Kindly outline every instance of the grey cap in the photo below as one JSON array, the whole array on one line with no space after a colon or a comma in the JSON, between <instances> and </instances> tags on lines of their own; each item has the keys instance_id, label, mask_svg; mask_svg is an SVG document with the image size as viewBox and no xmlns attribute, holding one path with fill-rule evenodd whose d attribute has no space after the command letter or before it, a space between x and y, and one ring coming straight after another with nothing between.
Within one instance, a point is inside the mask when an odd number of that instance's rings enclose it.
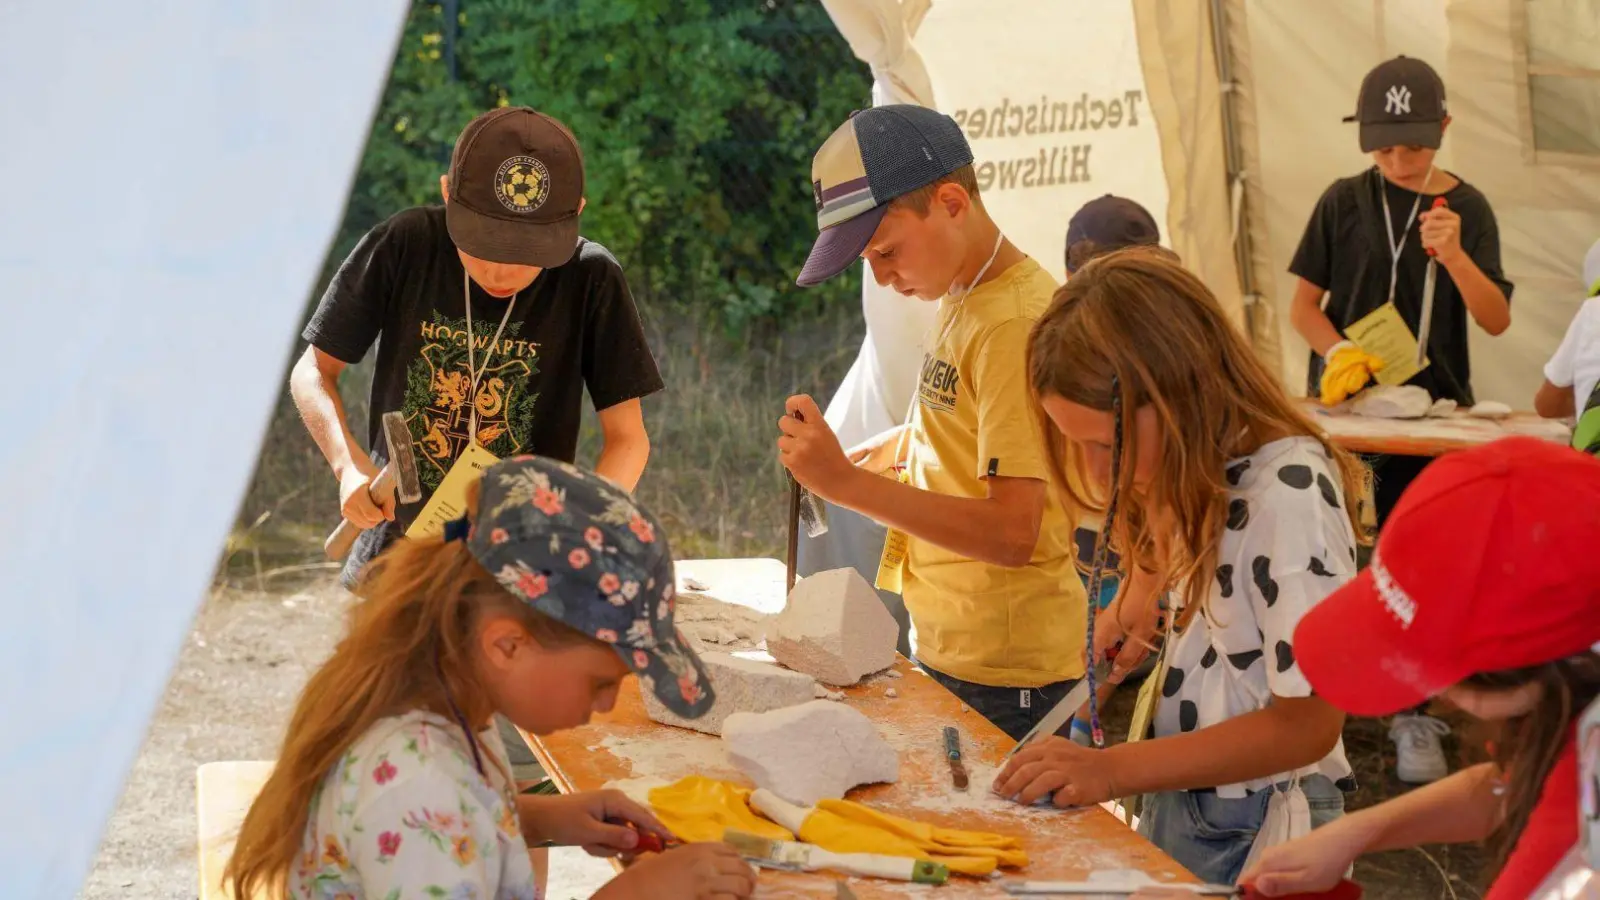
<instances>
[{"instance_id":1,"label":"grey cap","mask_svg":"<svg viewBox=\"0 0 1600 900\"><path fill-rule=\"evenodd\" d=\"M1365 77L1361 85L1355 114L1343 120L1360 124L1359 138L1361 150L1368 153L1394 146L1414 146L1436 149L1442 144L1443 122L1447 115L1444 84L1434 69L1422 60L1400 56L1377 65Z\"/></svg>"}]
</instances>

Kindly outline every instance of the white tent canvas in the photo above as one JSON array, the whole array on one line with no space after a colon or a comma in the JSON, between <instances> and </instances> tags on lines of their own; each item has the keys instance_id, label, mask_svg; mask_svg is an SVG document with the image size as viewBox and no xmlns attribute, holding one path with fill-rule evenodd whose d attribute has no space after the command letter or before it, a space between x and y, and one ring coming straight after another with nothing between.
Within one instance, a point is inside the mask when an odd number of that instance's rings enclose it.
<instances>
[{"instance_id":1,"label":"white tent canvas","mask_svg":"<svg viewBox=\"0 0 1600 900\"><path fill-rule=\"evenodd\" d=\"M0 4L0 32L9 38L0 62L0 165L9 191L0 225L0 292L9 338L0 356L0 415L11 429L0 451L0 684L0 793L12 812L0 827L0 896L22 900L60 900L77 894L235 514L278 391L298 316L335 231L408 6L398 0L124 4L65 1Z\"/></svg>"},{"instance_id":2,"label":"white tent canvas","mask_svg":"<svg viewBox=\"0 0 1600 900\"><path fill-rule=\"evenodd\" d=\"M1166 240L1212 287L1292 393L1303 392L1308 348L1288 323L1287 307L1295 285L1287 266L1317 198L1332 181L1371 165L1358 148L1354 126L1344 124L1363 74L1379 61L1404 52L1432 63L1447 83L1453 120L1439 162L1484 191L1497 213L1506 273L1516 285L1511 329L1502 336L1472 335L1476 394L1525 409L1583 293L1579 275L1583 252L1600 234L1600 0L1416 0L1412 2L1293 0L1022 0L999 5L977 0L936 0L926 13L912 42L929 74L937 107L967 123L976 157L994 167L984 195L1005 231L1059 275L1066 220L1081 203L1105 191L1123 194L1146 204L1166 226ZM1104 99L1143 89L1137 126L1126 102L1119 128L1109 107L1091 111L1100 128L1057 135L1028 134L1030 111L1041 122L1055 99ZM1022 163L1057 144L1088 144L1088 180L1061 184L1025 189L1026 168L1019 169L1014 188L1002 183L1001 165ZM1226 165L1223 104L1231 101L1242 166L1236 179ZM1233 259L1235 233L1248 240L1249 265L1243 272ZM1221 85L1218 62L1226 62L1235 82ZM881 346L897 338L881 330L871 339Z\"/></svg>"}]
</instances>

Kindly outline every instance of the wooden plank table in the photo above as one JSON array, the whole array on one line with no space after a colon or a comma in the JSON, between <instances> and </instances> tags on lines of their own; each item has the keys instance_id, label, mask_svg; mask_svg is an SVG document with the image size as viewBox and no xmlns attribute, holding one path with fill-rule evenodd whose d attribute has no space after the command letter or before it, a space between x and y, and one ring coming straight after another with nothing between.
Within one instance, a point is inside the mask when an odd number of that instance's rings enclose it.
<instances>
[{"instance_id":1,"label":"wooden plank table","mask_svg":"<svg viewBox=\"0 0 1600 900\"><path fill-rule=\"evenodd\" d=\"M200 886L200 900L233 900L232 894L222 886L222 875L232 854L239 828L247 812L275 765L273 761L227 761L202 764L197 771L197 814ZM265 893L256 891L256 900L265 900Z\"/></svg>"},{"instance_id":2,"label":"wooden plank table","mask_svg":"<svg viewBox=\"0 0 1600 900\"><path fill-rule=\"evenodd\" d=\"M1531 412L1515 412L1509 417L1497 420L1475 417L1459 410L1448 417L1416 419L1379 419L1342 412L1331 412L1316 401L1302 400L1302 407L1334 442L1352 452L1360 453L1433 457L1478 446L1512 435L1528 435L1564 444L1571 441L1571 427L1563 421L1543 418Z\"/></svg>"},{"instance_id":3,"label":"wooden plank table","mask_svg":"<svg viewBox=\"0 0 1600 900\"><path fill-rule=\"evenodd\" d=\"M949 827L995 832L1019 837L1031 860L1026 870L1001 870L1005 876L1038 880L1079 880L1095 870L1138 869L1161 881L1193 882L1192 875L1101 807L1067 811L1021 807L993 795L987 789L1013 741L902 657L893 668L901 677L874 676L845 691L847 702L867 715L901 756L900 779L893 785L872 785L852 792L850 797L891 813ZM613 711L584 727L543 738L529 736L530 746L563 793L618 786L637 797L652 783L669 783L692 773L750 785L727 760L717 737L651 722L644 711L635 680L630 680ZM704 560L679 563L680 588L690 579L705 587L700 593L770 613L782 609L785 569L777 560ZM828 873L798 874L763 870L757 897L769 898L834 897L840 876ZM949 723L961 728L965 763L972 781L968 792L955 792L942 749L941 728ZM848 882L860 900L921 895L931 888L859 877ZM940 892L950 896L998 898L1006 896L996 882L955 876Z\"/></svg>"}]
</instances>

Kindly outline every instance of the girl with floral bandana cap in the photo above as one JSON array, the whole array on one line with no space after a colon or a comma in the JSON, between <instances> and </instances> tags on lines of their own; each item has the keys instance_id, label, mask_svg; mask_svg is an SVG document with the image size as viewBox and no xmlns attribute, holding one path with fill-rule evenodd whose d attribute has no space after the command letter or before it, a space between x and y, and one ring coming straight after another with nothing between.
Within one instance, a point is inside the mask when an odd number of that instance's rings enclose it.
<instances>
[{"instance_id":1,"label":"girl with floral bandana cap","mask_svg":"<svg viewBox=\"0 0 1600 900\"><path fill-rule=\"evenodd\" d=\"M670 548L657 522L616 485L568 464L522 456L489 467L469 500L469 512L434 540L401 540L368 568L344 639L307 685L292 717L276 768L247 815L225 877L236 896L405 898L426 897L533 900L539 896L527 848L542 844L575 845L597 856L630 855L643 832L672 837L650 811L612 790L552 797L518 794L493 717L497 713L537 736L572 728L613 707L622 679L631 672L671 710L690 719L706 712L715 698L702 666L673 625L675 579ZM696 843L639 860L594 895L598 898L743 898L754 892L754 873L730 846Z\"/></svg>"}]
</instances>

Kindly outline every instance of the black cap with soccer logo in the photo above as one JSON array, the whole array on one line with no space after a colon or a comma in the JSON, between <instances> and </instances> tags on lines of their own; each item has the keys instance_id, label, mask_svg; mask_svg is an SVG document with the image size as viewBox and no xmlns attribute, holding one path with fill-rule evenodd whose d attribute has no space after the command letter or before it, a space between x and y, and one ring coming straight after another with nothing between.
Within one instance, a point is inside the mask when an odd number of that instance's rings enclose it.
<instances>
[{"instance_id":1,"label":"black cap with soccer logo","mask_svg":"<svg viewBox=\"0 0 1600 900\"><path fill-rule=\"evenodd\" d=\"M584 170L581 152L569 129L554 118L526 107L501 107L479 116L466 126L455 145L448 176L446 219L451 240L466 254L489 262L550 268L565 264L576 250L584 185Z\"/></svg>"}]
</instances>

